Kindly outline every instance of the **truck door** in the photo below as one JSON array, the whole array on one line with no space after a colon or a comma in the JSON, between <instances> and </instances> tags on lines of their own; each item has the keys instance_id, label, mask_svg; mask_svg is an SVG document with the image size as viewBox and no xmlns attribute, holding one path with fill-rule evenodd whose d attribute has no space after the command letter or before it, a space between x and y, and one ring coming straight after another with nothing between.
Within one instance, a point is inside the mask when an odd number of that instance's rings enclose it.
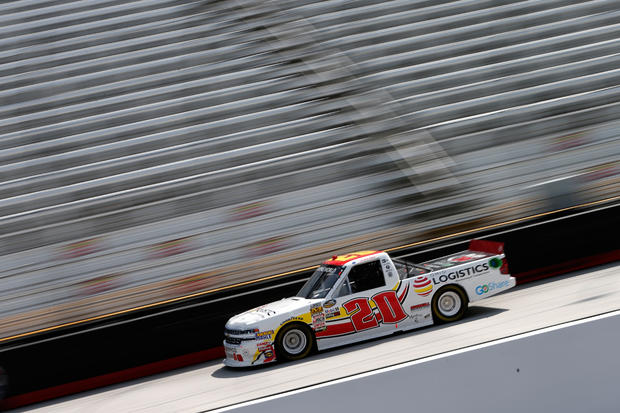
<instances>
[{"instance_id":1,"label":"truck door","mask_svg":"<svg viewBox=\"0 0 620 413\"><path fill-rule=\"evenodd\" d=\"M359 264L352 267L343 283L335 296L336 306L350 318L357 339L361 339L379 335L393 331L401 324L407 321L407 315L403 309L396 291L386 284L386 278L380 260ZM398 277L393 276L394 280Z\"/></svg>"}]
</instances>

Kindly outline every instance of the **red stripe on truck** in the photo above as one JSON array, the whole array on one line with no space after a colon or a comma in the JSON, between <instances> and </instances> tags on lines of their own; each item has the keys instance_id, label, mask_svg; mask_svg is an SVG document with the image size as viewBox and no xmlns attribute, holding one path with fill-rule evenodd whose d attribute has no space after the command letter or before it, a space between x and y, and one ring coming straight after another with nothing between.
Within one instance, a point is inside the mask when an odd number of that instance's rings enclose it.
<instances>
[{"instance_id":1,"label":"red stripe on truck","mask_svg":"<svg viewBox=\"0 0 620 413\"><path fill-rule=\"evenodd\" d=\"M353 325L350 320L346 320L348 321L345 323L331 324L327 324L327 329L316 333L316 338L334 336L348 334L355 332L355 329Z\"/></svg>"}]
</instances>

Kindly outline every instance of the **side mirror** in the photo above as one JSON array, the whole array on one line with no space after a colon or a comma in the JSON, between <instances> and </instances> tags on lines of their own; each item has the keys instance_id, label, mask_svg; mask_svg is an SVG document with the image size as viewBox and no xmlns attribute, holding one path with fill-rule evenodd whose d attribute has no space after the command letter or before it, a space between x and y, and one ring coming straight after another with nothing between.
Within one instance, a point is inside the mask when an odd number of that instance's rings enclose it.
<instances>
[{"instance_id":1,"label":"side mirror","mask_svg":"<svg viewBox=\"0 0 620 413\"><path fill-rule=\"evenodd\" d=\"M325 308L329 308L333 307L336 303L336 300L332 299L331 299L327 301L323 304L324 309Z\"/></svg>"}]
</instances>

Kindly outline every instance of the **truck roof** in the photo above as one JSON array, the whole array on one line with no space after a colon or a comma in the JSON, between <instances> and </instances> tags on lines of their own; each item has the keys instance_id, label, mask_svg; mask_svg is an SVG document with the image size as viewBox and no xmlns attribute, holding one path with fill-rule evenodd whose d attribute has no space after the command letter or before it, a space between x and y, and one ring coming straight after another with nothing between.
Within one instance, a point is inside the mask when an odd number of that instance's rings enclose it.
<instances>
[{"instance_id":1,"label":"truck roof","mask_svg":"<svg viewBox=\"0 0 620 413\"><path fill-rule=\"evenodd\" d=\"M372 250L374 251L364 251L356 252L338 256L335 255L331 257L331 259L324 261L323 264L330 265L335 265L340 266L345 264L356 259L357 259L380 253L384 251Z\"/></svg>"}]
</instances>

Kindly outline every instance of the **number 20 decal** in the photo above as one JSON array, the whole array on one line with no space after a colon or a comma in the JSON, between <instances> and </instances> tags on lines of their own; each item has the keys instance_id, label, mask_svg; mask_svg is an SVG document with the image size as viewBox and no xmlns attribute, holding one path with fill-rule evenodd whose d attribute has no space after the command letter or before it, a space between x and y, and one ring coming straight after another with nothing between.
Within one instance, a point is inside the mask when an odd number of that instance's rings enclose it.
<instances>
[{"instance_id":1,"label":"number 20 decal","mask_svg":"<svg viewBox=\"0 0 620 413\"><path fill-rule=\"evenodd\" d=\"M358 299L353 299L343 304L343 306L349 315L351 313L351 320L356 330L360 331L372 328L378 327L379 324L371 308L367 298L356 298Z\"/></svg>"},{"instance_id":2,"label":"number 20 decal","mask_svg":"<svg viewBox=\"0 0 620 413\"><path fill-rule=\"evenodd\" d=\"M379 323L372 309L368 298L355 298L342 304L349 315L350 313L352 323L356 331L360 331L378 327ZM407 315L404 311L399 301L395 291L386 291L374 295L371 299L375 302L384 323L396 323L405 319Z\"/></svg>"}]
</instances>

